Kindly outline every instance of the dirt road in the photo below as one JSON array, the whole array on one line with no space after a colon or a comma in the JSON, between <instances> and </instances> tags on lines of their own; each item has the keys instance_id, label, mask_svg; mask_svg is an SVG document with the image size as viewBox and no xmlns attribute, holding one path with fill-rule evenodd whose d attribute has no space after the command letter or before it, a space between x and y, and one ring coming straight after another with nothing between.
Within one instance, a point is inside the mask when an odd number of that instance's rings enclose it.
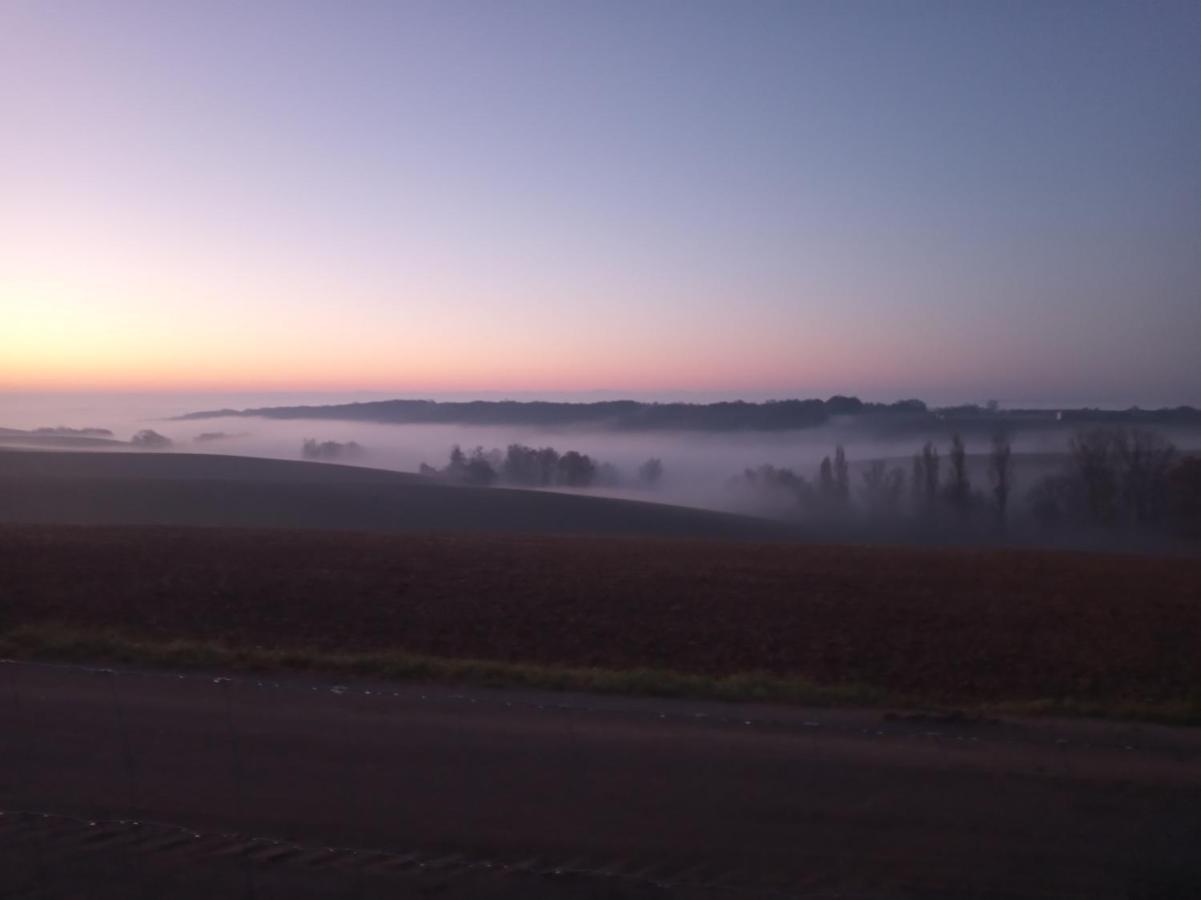
<instances>
[{"instance_id":1,"label":"dirt road","mask_svg":"<svg viewBox=\"0 0 1201 900\"><path fill-rule=\"evenodd\" d=\"M1141 725L1054 722L960 722L856 712L378 684L124 673L10 663L1 665L0 895L7 897L410 897L1107 897L1194 897L1201 869L1192 859L1201 825L1201 733Z\"/></svg>"}]
</instances>

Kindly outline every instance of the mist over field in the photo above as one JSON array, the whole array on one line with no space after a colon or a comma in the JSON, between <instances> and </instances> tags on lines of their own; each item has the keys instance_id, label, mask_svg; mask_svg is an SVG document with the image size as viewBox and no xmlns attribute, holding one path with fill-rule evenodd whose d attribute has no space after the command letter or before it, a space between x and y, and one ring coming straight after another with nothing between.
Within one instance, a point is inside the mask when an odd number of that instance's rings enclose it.
<instances>
[{"instance_id":1,"label":"mist over field","mask_svg":"<svg viewBox=\"0 0 1201 900\"><path fill-rule=\"evenodd\" d=\"M941 440L949 436L950 430L885 438L850 420L797 430L716 432L618 431L597 427L543 427L456 425L397 425L322 419L277 420L259 417L223 417L184 421L175 418L194 410L232 404L240 408L291 402L318 404L337 402L336 395L289 395L235 396L182 394L98 395L0 395L0 427L27 429L56 427L109 429L117 439L126 440L138 430L150 428L173 440L175 451L224 453L283 459L298 459L304 439L359 443L366 451L356 464L402 471L416 471L422 462L441 466L453 445L503 449L512 443L580 450L599 462L611 463L632 477L640 464L652 456L663 460L665 471L661 487L679 498L696 494L699 482L723 480L760 464L812 469L840 443L852 460L911 456L926 439ZM1023 434L1014 447L1022 452L1057 452L1063 448L1059 434Z\"/></svg>"},{"instance_id":2,"label":"mist over field","mask_svg":"<svg viewBox=\"0 0 1201 900\"><path fill-rule=\"evenodd\" d=\"M869 462L883 460L909 477L912 456L929 440L945 455L955 426L948 424L889 434L876 422L853 416L835 416L828 423L803 429L763 431L636 431L594 427L539 427L510 425L390 424L322 418L273 419L257 416L222 416L191 420L177 418L200 409L275 407L287 404L324 405L358 399L362 396L283 394L231 396L163 393L135 395L5 395L0 398L0 428L39 429L107 429L118 444L69 437L77 449L116 450L145 428L171 440L171 451L300 460L304 442L353 447L354 453L331 455L326 461L413 473L425 465L441 470L454 446L470 454L477 448L503 453L512 444L584 453L605 472L586 488L555 485L551 489L785 518L797 516L796 496L785 491L754 489L746 473L766 466L789 471L811 483L817 482L821 461L841 445L848 461L852 500L862 495ZM1020 511L1032 486L1063 463L1071 430L1059 427L1036 425L1012 431L1014 509ZM975 491L988 491L987 456L992 435L980 430L964 432L968 476ZM1185 452L1201 448L1201 429L1158 429ZM639 468L651 458L662 462L662 475L650 485L639 478Z\"/></svg>"},{"instance_id":3,"label":"mist over field","mask_svg":"<svg viewBox=\"0 0 1201 900\"><path fill-rule=\"evenodd\" d=\"M813 897L1201 898L1201 119L1201 0L991 3L785 2L250 2L0 0L0 896L0 900L405 897L547 900Z\"/></svg>"}]
</instances>

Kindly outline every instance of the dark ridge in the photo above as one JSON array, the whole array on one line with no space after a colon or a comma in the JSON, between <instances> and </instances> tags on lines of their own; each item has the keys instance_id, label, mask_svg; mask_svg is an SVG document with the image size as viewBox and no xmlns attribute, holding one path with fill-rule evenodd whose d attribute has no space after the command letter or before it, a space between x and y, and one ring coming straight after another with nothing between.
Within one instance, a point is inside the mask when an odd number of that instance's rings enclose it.
<instances>
[{"instance_id":1,"label":"dark ridge","mask_svg":"<svg viewBox=\"0 0 1201 900\"><path fill-rule=\"evenodd\" d=\"M756 403L739 401L704 404L678 403L649 403L627 400L585 403L497 401L446 402L402 399L323 406L301 406L193 412L179 417L183 421L231 416L249 416L277 419L328 419L403 424L449 424L567 426L590 425L629 430L781 430L811 427L825 423L834 416L884 413L892 415L929 416L925 404L915 399L890 404L866 403L856 398L835 396L829 399L785 400Z\"/></svg>"},{"instance_id":2,"label":"dark ridge","mask_svg":"<svg viewBox=\"0 0 1201 900\"><path fill-rule=\"evenodd\" d=\"M938 428L949 424L964 431L989 431L1000 425L1013 428L1078 426L1082 424L1179 425L1201 426L1201 411L1191 407L1113 410L1090 408L1053 410L1000 409L989 406L968 405L933 409L916 398L889 403L865 402L855 397L835 396L828 399L788 399L759 403L738 401L703 404L683 403L646 403L630 400L583 403L502 401L445 402L405 399L316 406L290 406L199 411L177 417L181 420L198 420L223 417L256 417L272 419L321 419L396 424L514 425L543 427L590 426L622 430L741 431L772 431L802 429L822 425L837 417L853 417L872 422L886 430Z\"/></svg>"}]
</instances>

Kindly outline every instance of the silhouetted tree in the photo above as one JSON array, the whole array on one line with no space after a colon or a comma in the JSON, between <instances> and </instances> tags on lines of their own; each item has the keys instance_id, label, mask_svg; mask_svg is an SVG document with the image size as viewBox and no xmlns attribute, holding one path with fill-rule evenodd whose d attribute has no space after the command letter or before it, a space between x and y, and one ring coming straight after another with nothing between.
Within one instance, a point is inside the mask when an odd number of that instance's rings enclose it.
<instances>
[{"instance_id":1,"label":"silhouetted tree","mask_svg":"<svg viewBox=\"0 0 1201 900\"><path fill-rule=\"evenodd\" d=\"M658 484L662 477L663 473L663 466L661 460L657 458L650 458L639 467L638 474L638 480L643 486L652 487Z\"/></svg>"},{"instance_id":2,"label":"silhouetted tree","mask_svg":"<svg viewBox=\"0 0 1201 900\"><path fill-rule=\"evenodd\" d=\"M524 445L510 444L506 449L506 453L502 468L502 475L505 482L512 484L532 484L536 478L536 466L530 466L528 461L532 455L532 450Z\"/></svg>"},{"instance_id":3,"label":"silhouetted tree","mask_svg":"<svg viewBox=\"0 0 1201 900\"><path fill-rule=\"evenodd\" d=\"M510 444L504 452L477 446L468 456L457 443L452 447L446 467L440 470L422 463L420 470L423 475L435 476L444 480L484 487L499 482L533 487L559 485L577 487L599 484L614 486L621 483L621 473L614 465L599 463L576 451L569 451L561 456L553 447L536 449L520 444Z\"/></svg>"},{"instance_id":4,"label":"silhouetted tree","mask_svg":"<svg viewBox=\"0 0 1201 900\"><path fill-rule=\"evenodd\" d=\"M542 483L541 467L539 462L538 451L530 447L518 444L512 444L508 446L502 466L502 474L505 481L512 484L535 486Z\"/></svg>"},{"instance_id":5,"label":"silhouetted tree","mask_svg":"<svg viewBox=\"0 0 1201 900\"><path fill-rule=\"evenodd\" d=\"M836 395L829 398L825 403L826 411L828 415L854 415L863 411L864 407L863 403L859 398L840 395Z\"/></svg>"},{"instance_id":6,"label":"silhouetted tree","mask_svg":"<svg viewBox=\"0 0 1201 900\"><path fill-rule=\"evenodd\" d=\"M783 498L788 505L808 505L813 500L811 487L803 477L797 475L793 470L765 464L755 468L747 468L743 475L743 483L769 502Z\"/></svg>"},{"instance_id":7,"label":"silhouetted tree","mask_svg":"<svg viewBox=\"0 0 1201 900\"><path fill-rule=\"evenodd\" d=\"M494 483L497 477L497 471L498 453L488 453L481 447L476 447L471 456L466 462L462 470L464 483L475 486L488 486Z\"/></svg>"},{"instance_id":8,"label":"silhouetted tree","mask_svg":"<svg viewBox=\"0 0 1201 900\"><path fill-rule=\"evenodd\" d=\"M559 483L570 487L586 487L592 484L595 476L596 468L595 463L586 455L573 450L563 454L558 463Z\"/></svg>"},{"instance_id":9,"label":"silhouetted tree","mask_svg":"<svg viewBox=\"0 0 1201 900\"><path fill-rule=\"evenodd\" d=\"M319 442L314 439L305 439L302 444L301 453L302 458L323 461L332 461L343 458L356 458L362 456L365 449L355 441L343 443L332 441Z\"/></svg>"},{"instance_id":10,"label":"silhouetted tree","mask_svg":"<svg viewBox=\"0 0 1201 900\"><path fill-rule=\"evenodd\" d=\"M466 456L459 445L455 443L450 452L449 461L444 473L450 479L456 481L463 481L466 477L466 471L467 461Z\"/></svg>"},{"instance_id":11,"label":"silhouetted tree","mask_svg":"<svg viewBox=\"0 0 1201 900\"><path fill-rule=\"evenodd\" d=\"M130 443L137 448L145 450L162 450L169 449L173 444L172 440L149 428L137 432L131 439Z\"/></svg>"},{"instance_id":12,"label":"silhouetted tree","mask_svg":"<svg viewBox=\"0 0 1201 900\"><path fill-rule=\"evenodd\" d=\"M560 455L554 448L544 447L537 451L537 461L539 476L539 484L546 486L554 484L558 476Z\"/></svg>"}]
</instances>

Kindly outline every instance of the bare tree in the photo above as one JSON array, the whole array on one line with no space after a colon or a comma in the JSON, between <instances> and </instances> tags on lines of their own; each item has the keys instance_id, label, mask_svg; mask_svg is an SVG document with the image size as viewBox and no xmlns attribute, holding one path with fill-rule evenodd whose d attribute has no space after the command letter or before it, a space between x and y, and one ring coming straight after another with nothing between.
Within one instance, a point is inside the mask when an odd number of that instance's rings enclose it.
<instances>
[{"instance_id":1,"label":"bare tree","mask_svg":"<svg viewBox=\"0 0 1201 900\"><path fill-rule=\"evenodd\" d=\"M918 453L913 456L910 480L910 506L912 515L916 515L922 511L924 504L925 477L924 458L922 453Z\"/></svg>"},{"instance_id":2,"label":"bare tree","mask_svg":"<svg viewBox=\"0 0 1201 900\"><path fill-rule=\"evenodd\" d=\"M936 517L940 482L940 461L938 451L932 442L927 441L922 450L922 470L925 493L925 512L928 518L932 519Z\"/></svg>"},{"instance_id":3,"label":"bare tree","mask_svg":"<svg viewBox=\"0 0 1201 900\"><path fill-rule=\"evenodd\" d=\"M894 516L898 513L904 488L904 472L899 468L895 467L890 470L882 459L871 462L863 473L864 484L862 493L865 505L870 515L881 518Z\"/></svg>"},{"instance_id":4,"label":"bare tree","mask_svg":"<svg viewBox=\"0 0 1201 900\"><path fill-rule=\"evenodd\" d=\"M826 455L820 463L818 481L818 496L821 503L828 508L832 507L835 501L836 489L830 457Z\"/></svg>"},{"instance_id":5,"label":"bare tree","mask_svg":"<svg viewBox=\"0 0 1201 900\"><path fill-rule=\"evenodd\" d=\"M1169 477L1169 490L1170 502L1169 513L1174 529L1184 536L1196 539L1201 538L1201 456L1186 456L1178 461L1173 467Z\"/></svg>"},{"instance_id":6,"label":"bare tree","mask_svg":"<svg viewBox=\"0 0 1201 900\"><path fill-rule=\"evenodd\" d=\"M841 510L845 510L850 505L850 489L848 463L844 449L841 445L837 445L833 465L833 472L836 503Z\"/></svg>"},{"instance_id":7,"label":"bare tree","mask_svg":"<svg viewBox=\"0 0 1201 900\"><path fill-rule=\"evenodd\" d=\"M951 448L949 453L950 473L950 479L947 489L947 498L962 520L970 514L971 492L969 477L967 471L965 446L960 434L956 433L952 435Z\"/></svg>"},{"instance_id":8,"label":"bare tree","mask_svg":"<svg viewBox=\"0 0 1201 900\"><path fill-rule=\"evenodd\" d=\"M1012 455L1009 437L1004 430L997 430L992 437L988 468L989 478L992 490L993 501L999 527L1005 529L1007 521L1007 508L1012 486Z\"/></svg>"},{"instance_id":9,"label":"bare tree","mask_svg":"<svg viewBox=\"0 0 1201 900\"><path fill-rule=\"evenodd\" d=\"M1158 433L1142 429L1125 430L1121 429L1114 434L1115 463L1118 471L1120 504L1125 518L1132 525L1148 525L1161 519L1166 515L1169 490L1169 476L1176 459L1176 448Z\"/></svg>"},{"instance_id":10,"label":"bare tree","mask_svg":"<svg viewBox=\"0 0 1201 900\"><path fill-rule=\"evenodd\" d=\"M1083 491L1083 499L1088 518L1096 524L1112 524L1117 515L1119 495L1115 430L1104 428L1095 428L1075 433L1068 444L1072 465Z\"/></svg>"},{"instance_id":11,"label":"bare tree","mask_svg":"<svg viewBox=\"0 0 1201 900\"><path fill-rule=\"evenodd\" d=\"M1097 427L1076 432L1069 441L1069 467L1065 473L1038 486L1037 498L1045 509L1057 509L1056 520L1086 522L1101 526L1112 526L1123 523L1133 527L1143 527L1163 523L1170 515L1172 472L1177 456L1176 448L1157 433L1145 430L1108 427Z\"/></svg>"}]
</instances>

